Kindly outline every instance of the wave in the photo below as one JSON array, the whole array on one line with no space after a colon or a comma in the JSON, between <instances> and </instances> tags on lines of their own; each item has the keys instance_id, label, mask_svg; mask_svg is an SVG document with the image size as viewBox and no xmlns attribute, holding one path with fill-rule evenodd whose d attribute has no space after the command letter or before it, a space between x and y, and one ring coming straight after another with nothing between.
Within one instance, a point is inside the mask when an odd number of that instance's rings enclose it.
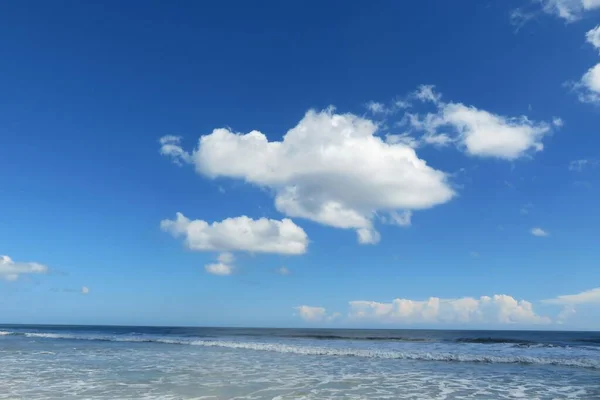
<instances>
[{"instance_id":1,"label":"wave","mask_svg":"<svg viewBox=\"0 0 600 400\"><path fill-rule=\"evenodd\" d=\"M300 338L305 339L328 340L337 340L360 341L377 341L400 342L429 342L433 341L432 339L422 338L397 337L391 336L352 336L330 335L308 334L302 334L298 335L280 335L277 337L286 338Z\"/></svg>"},{"instance_id":2,"label":"wave","mask_svg":"<svg viewBox=\"0 0 600 400\"><path fill-rule=\"evenodd\" d=\"M479 337L474 338L459 338L455 340L456 342L463 343L489 344L504 344L502 343L511 344L539 344L536 342L525 340L503 338Z\"/></svg>"},{"instance_id":3,"label":"wave","mask_svg":"<svg viewBox=\"0 0 600 400\"><path fill-rule=\"evenodd\" d=\"M385 351L347 348L345 349L279 344L221 341L210 341L201 340L189 342L192 345L211 347L221 347L235 349L241 349L320 356L344 356L385 359L400 359L420 361L435 361L458 362L485 363L524 364L531 364L565 366L596 369L600 369L600 361L588 359L560 359L525 356L493 356L447 353L415 352Z\"/></svg>"},{"instance_id":4,"label":"wave","mask_svg":"<svg viewBox=\"0 0 600 400\"><path fill-rule=\"evenodd\" d=\"M589 339L582 339L576 340L579 342L585 343L600 344L600 338L591 338Z\"/></svg>"},{"instance_id":5,"label":"wave","mask_svg":"<svg viewBox=\"0 0 600 400\"><path fill-rule=\"evenodd\" d=\"M480 337L474 338L458 338L453 341L458 343L477 344L488 344L492 345L497 344L506 344L521 348L531 348L529 347L542 348L569 347L565 344L546 343L519 339L502 338Z\"/></svg>"},{"instance_id":6,"label":"wave","mask_svg":"<svg viewBox=\"0 0 600 400\"><path fill-rule=\"evenodd\" d=\"M33 338L96 341L142 343L154 343L176 345L185 345L272 352L314 356L324 356L355 357L377 359L392 359L422 361L455 362L516 364L549 365L595 369L600 370L600 360L587 358L571 359L524 356L499 356L456 353L406 352L391 350L385 350L350 348L336 348L275 343L248 342L238 341L216 340L170 339L162 337L134 337L112 336L79 336L67 334L32 332L4 332L0 332L1 336L15 335Z\"/></svg>"}]
</instances>

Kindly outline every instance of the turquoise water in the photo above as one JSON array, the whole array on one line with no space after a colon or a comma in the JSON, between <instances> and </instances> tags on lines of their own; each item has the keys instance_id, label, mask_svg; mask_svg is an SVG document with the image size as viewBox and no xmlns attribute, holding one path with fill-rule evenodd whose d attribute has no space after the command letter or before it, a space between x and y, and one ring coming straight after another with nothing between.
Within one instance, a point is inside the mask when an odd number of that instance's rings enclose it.
<instances>
[{"instance_id":1,"label":"turquoise water","mask_svg":"<svg viewBox=\"0 0 600 400\"><path fill-rule=\"evenodd\" d=\"M470 331L239 329L205 328L88 327L0 326L0 399L494 399L600 399L600 333Z\"/></svg>"}]
</instances>

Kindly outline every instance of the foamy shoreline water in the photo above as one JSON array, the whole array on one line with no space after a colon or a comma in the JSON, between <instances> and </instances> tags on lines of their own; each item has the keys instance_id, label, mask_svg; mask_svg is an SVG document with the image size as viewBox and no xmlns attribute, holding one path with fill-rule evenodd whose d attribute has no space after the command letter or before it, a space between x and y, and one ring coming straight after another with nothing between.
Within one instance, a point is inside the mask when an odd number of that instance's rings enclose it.
<instances>
[{"instance_id":1,"label":"foamy shoreline water","mask_svg":"<svg viewBox=\"0 0 600 400\"><path fill-rule=\"evenodd\" d=\"M429 398L433 399L486 398L590 399L600 395L600 334L575 333L416 331L290 330L199 328L55 327L0 326L0 357L4 365L0 375L0 399L17 398L37 399L70 398L108 399L113 398L183 399L200 398L280 399L293 398L315 399L328 398Z\"/></svg>"}]
</instances>

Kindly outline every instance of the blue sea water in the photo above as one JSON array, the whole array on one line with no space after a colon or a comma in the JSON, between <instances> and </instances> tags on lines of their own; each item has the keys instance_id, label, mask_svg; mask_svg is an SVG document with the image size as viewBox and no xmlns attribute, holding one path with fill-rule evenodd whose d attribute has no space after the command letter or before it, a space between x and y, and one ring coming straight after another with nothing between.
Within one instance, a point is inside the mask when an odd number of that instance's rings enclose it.
<instances>
[{"instance_id":1,"label":"blue sea water","mask_svg":"<svg viewBox=\"0 0 600 400\"><path fill-rule=\"evenodd\" d=\"M112 327L88 326L41 326L1 325L0 330L0 399L354 399L600 399L600 333L580 332L378 330L354 330Z\"/></svg>"}]
</instances>

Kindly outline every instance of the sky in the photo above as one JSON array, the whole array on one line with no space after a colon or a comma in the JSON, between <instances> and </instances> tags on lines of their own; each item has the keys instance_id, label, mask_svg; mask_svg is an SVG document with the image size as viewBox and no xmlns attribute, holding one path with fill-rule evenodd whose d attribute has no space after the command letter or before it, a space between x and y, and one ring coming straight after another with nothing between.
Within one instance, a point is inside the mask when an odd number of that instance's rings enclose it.
<instances>
[{"instance_id":1,"label":"sky","mask_svg":"<svg viewBox=\"0 0 600 400\"><path fill-rule=\"evenodd\" d=\"M0 323L226 326L600 330L599 204L600 194L600 0L573 0L316 2L300 2L140 2L20 1L0 4Z\"/></svg>"}]
</instances>

